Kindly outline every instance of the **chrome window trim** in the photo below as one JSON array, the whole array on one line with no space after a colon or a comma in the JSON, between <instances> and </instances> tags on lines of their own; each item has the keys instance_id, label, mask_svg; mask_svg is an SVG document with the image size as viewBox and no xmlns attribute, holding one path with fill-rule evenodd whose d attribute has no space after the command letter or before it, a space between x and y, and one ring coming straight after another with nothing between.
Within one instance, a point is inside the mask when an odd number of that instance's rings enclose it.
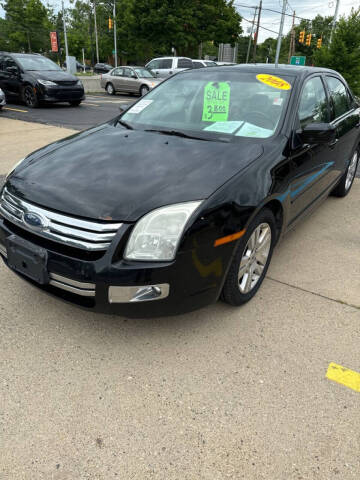
<instances>
[{"instance_id":1,"label":"chrome window trim","mask_svg":"<svg viewBox=\"0 0 360 480\"><path fill-rule=\"evenodd\" d=\"M49 284L56 287L61 289L81 296L90 297L95 297L95 284L91 283L82 282L76 281L66 277L56 274L49 272L50 278Z\"/></svg>"},{"instance_id":2,"label":"chrome window trim","mask_svg":"<svg viewBox=\"0 0 360 480\"><path fill-rule=\"evenodd\" d=\"M4 188L3 192L0 199L0 214L9 221L34 234L47 239L70 246L90 251L106 250L115 236L122 223L104 223L88 221L57 213L32 204L17 197ZM45 218L48 224L40 231L36 231L24 222L24 214L28 212L35 213Z\"/></svg>"}]
</instances>

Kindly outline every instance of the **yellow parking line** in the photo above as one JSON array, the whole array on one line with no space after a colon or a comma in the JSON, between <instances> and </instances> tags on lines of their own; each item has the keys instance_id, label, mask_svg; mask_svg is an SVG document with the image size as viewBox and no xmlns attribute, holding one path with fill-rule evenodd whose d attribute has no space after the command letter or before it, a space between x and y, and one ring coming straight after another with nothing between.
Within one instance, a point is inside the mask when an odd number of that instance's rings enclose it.
<instances>
[{"instance_id":1,"label":"yellow parking line","mask_svg":"<svg viewBox=\"0 0 360 480\"><path fill-rule=\"evenodd\" d=\"M3 107L4 110L7 110L19 112L28 113L28 111L26 110L19 109L7 107Z\"/></svg>"},{"instance_id":2,"label":"yellow parking line","mask_svg":"<svg viewBox=\"0 0 360 480\"><path fill-rule=\"evenodd\" d=\"M326 377L330 380L334 381L347 387L357 392L360 392L360 373L349 369L342 366L334 363L330 363L326 375Z\"/></svg>"}]
</instances>

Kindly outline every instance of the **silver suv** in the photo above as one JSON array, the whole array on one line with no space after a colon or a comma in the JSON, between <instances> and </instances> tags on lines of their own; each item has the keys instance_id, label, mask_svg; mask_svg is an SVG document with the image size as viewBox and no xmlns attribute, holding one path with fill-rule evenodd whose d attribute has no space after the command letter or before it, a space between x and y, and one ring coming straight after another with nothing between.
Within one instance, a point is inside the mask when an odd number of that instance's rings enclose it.
<instances>
[{"instance_id":1,"label":"silver suv","mask_svg":"<svg viewBox=\"0 0 360 480\"><path fill-rule=\"evenodd\" d=\"M160 58L156 58L147 63L145 67L153 71L154 74L158 77L166 77L173 74L183 70L193 68L192 59L185 57L162 57Z\"/></svg>"}]
</instances>

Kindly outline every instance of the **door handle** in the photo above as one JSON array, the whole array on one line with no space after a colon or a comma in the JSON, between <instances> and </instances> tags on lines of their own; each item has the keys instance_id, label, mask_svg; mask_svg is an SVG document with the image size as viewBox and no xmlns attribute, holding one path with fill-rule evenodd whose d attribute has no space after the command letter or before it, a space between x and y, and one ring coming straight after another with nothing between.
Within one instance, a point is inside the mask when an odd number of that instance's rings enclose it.
<instances>
[{"instance_id":1,"label":"door handle","mask_svg":"<svg viewBox=\"0 0 360 480\"><path fill-rule=\"evenodd\" d=\"M336 139L330 143L329 142L329 147L332 148L334 148L338 142L339 140L338 138Z\"/></svg>"}]
</instances>

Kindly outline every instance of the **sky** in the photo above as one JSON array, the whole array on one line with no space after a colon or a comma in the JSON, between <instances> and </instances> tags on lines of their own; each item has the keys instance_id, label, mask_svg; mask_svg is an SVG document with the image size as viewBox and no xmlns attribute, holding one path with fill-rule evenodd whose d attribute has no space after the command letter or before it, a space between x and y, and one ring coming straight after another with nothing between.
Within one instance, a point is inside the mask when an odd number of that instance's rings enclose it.
<instances>
[{"instance_id":1,"label":"sky","mask_svg":"<svg viewBox=\"0 0 360 480\"><path fill-rule=\"evenodd\" d=\"M286 13L291 16L295 10L297 16L304 18L310 19L314 18L318 13L324 16L330 16L335 14L336 0L288 0ZM263 0L263 10L261 16L260 27L259 41L260 43L269 37L277 38L280 25L282 7L283 3L282 0ZM235 6L243 18L242 26L245 35L251 24L254 14L254 8L247 8L259 5L259 1L255 0L235 0ZM340 0L339 11L339 16L349 14L352 7L360 8L360 0ZM292 21L292 17L286 16L284 27L285 34L291 29ZM280 13L265 11L269 9L275 10ZM295 24L301 22L297 18ZM273 31L264 30L265 28Z\"/></svg>"},{"instance_id":2,"label":"sky","mask_svg":"<svg viewBox=\"0 0 360 480\"><path fill-rule=\"evenodd\" d=\"M336 0L292 0L287 2L287 6L286 13L291 16L295 10L297 16L310 19L315 17L318 13L324 16L329 16L335 14ZM263 0L263 9L260 24L261 27L259 37L259 43L270 37L277 38L280 24L282 5L282 0ZM258 0L234 0L236 8L243 18L242 26L245 34L247 34L247 30L251 25L254 14L254 8L249 8L259 4ZM356 8L360 8L360 0L340 0L339 15L348 15L352 7ZM284 26L284 35L290 30L292 22L292 18L287 15ZM48 0L48 2L43 1L43 3L48 3L57 9L61 8L61 0ZM4 12L0 5L0 16L4 17ZM281 13L270 12L264 9L271 9ZM65 0L65 6L69 5L69 0Z\"/></svg>"}]
</instances>

